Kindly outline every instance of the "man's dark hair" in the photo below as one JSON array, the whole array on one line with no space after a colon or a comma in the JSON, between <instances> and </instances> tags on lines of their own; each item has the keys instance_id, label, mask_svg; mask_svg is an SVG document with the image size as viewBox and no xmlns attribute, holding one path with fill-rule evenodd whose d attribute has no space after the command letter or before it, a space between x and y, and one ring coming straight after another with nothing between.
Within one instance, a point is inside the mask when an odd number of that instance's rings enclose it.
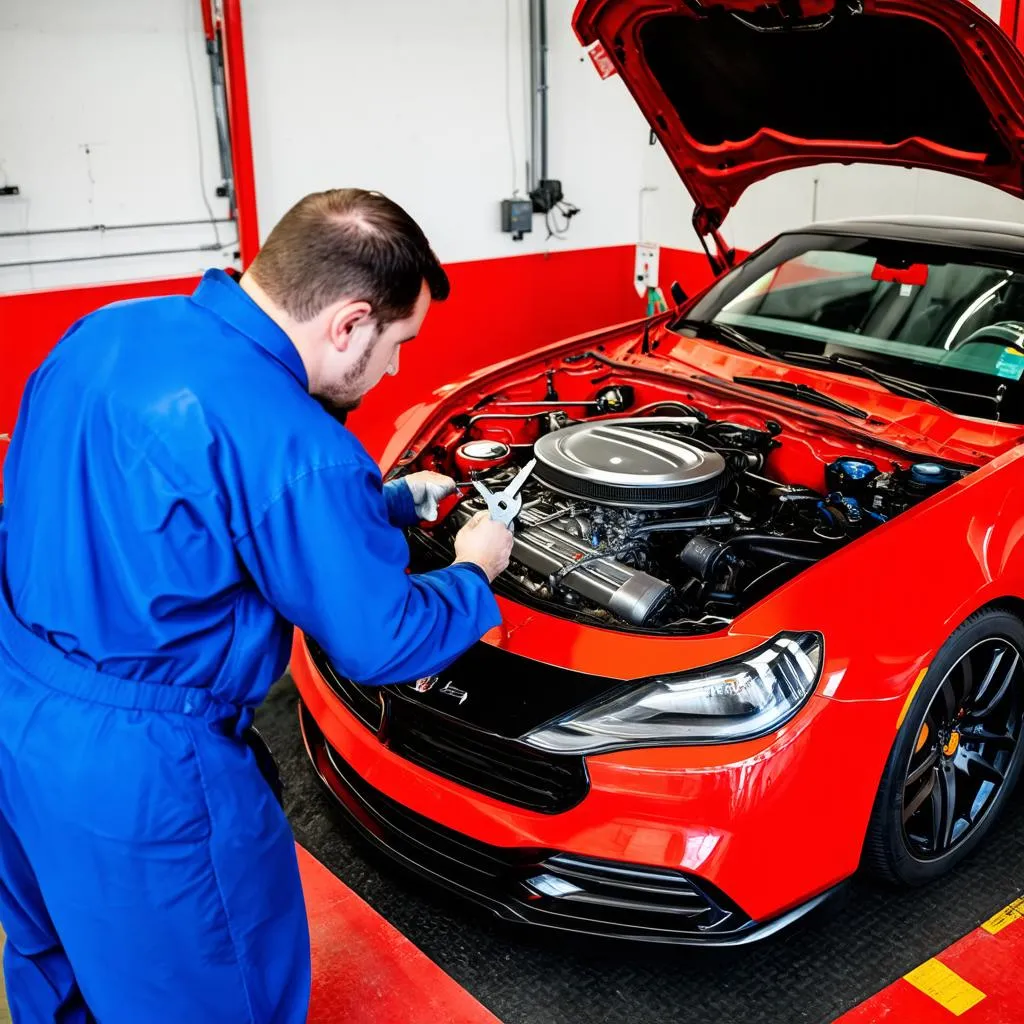
<instances>
[{"instance_id":1,"label":"man's dark hair","mask_svg":"<svg viewBox=\"0 0 1024 1024\"><path fill-rule=\"evenodd\" d=\"M424 281L434 301L448 298L450 282L421 228L405 210L380 193L358 189L337 189L308 195L293 206L276 225L250 266L250 274L271 299L298 321L309 321L335 300L345 297L370 303L375 320L380 328L411 315Z\"/></svg>"}]
</instances>

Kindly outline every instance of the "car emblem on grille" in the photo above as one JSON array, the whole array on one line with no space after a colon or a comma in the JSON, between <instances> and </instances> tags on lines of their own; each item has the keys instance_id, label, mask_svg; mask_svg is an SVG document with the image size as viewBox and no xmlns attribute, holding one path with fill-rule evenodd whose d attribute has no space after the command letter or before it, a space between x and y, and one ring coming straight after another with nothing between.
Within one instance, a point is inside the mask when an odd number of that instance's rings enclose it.
<instances>
[{"instance_id":1,"label":"car emblem on grille","mask_svg":"<svg viewBox=\"0 0 1024 1024\"><path fill-rule=\"evenodd\" d=\"M417 680L412 684L415 691L421 693L429 692L435 686L439 678L438 674L426 677L423 677Z\"/></svg>"},{"instance_id":2,"label":"car emblem on grille","mask_svg":"<svg viewBox=\"0 0 1024 1024\"><path fill-rule=\"evenodd\" d=\"M439 692L457 699L460 706L468 697L468 693L452 684L449 680L444 685Z\"/></svg>"}]
</instances>

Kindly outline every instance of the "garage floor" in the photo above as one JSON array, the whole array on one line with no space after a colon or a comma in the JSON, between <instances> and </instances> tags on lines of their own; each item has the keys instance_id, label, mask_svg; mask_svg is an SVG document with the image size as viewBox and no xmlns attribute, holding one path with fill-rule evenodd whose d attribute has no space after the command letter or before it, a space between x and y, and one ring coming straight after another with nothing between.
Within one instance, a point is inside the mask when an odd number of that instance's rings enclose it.
<instances>
[{"instance_id":1,"label":"garage floor","mask_svg":"<svg viewBox=\"0 0 1024 1024\"><path fill-rule=\"evenodd\" d=\"M720 952L650 948L553 937L516 930L452 899L384 861L341 824L307 765L296 723L294 687L286 680L276 685L257 720L288 780L287 809L299 842L506 1024L619 1024L684 1024L693 1023L826 1024L955 942L1019 896L1024 880L1024 801L1019 801L983 851L950 878L923 891L895 893L857 882L844 904L830 915L746 951Z\"/></svg>"},{"instance_id":2,"label":"garage floor","mask_svg":"<svg viewBox=\"0 0 1024 1024\"><path fill-rule=\"evenodd\" d=\"M390 865L346 830L308 768L296 724L294 687L286 679L276 685L258 717L260 728L273 747L288 783L286 805L299 843L505 1024L707 1024L827 1024L894 981L898 984L850 1017L850 1024L872 1024L883 1019L927 1021L948 1019L949 1013L898 979L957 942L942 958L951 966L987 964L1011 983L1005 999L996 999L997 978L984 985L990 996L967 1019L1005 1024L1022 1021L1016 986L1024 960L1024 932L1007 930L1015 945L1002 945L1004 969L990 935L973 929L1019 897L1024 879L1024 801L1020 799L986 848L950 879L923 891L895 893L857 882L843 905L827 916L746 951L716 952L642 947L551 937L512 928L425 886L420 880ZM338 933L331 901L352 899L338 883L310 886L310 873L322 870L309 860L304 876L312 930L317 933L324 913L348 968L364 956L349 948L363 942L371 960L375 946L356 926L369 912L352 905L343 915L344 933ZM326 1011L331 1005L330 989L347 983L320 973L314 984L314 1004ZM412 953L391 940L388 953L402 958L405 992L415 975ZM362 980L373 988L386 983L387 965L381 964ZM430 983L435 995L458 1005L458 993L447 992L440 976ZM10 1023L0 975L0 1024ZM434 1024L473 1018L460 1013Z\"/></svg>"},{"instance_id":3,"label":"garage floor","mask_svg":"<svg viewBox=\"0 0 1024 1024\"><path fill-rule=\"evenodd\" d=\"M0 1024L10 1024L11 1020L7 1004L2 968L0 970ZM0 929L0 953L1 955L4 943L4 934Z\"/></svg>"}]
</instances>

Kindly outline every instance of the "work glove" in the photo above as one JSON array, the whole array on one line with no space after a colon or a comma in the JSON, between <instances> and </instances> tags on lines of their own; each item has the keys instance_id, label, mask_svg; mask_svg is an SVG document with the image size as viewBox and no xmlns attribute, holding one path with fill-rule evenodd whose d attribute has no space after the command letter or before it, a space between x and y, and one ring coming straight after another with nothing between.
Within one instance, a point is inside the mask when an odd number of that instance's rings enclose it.
<instances>
[{"instance_id":1,"label":"work glove","mask_svg":"<svg viewBox=\"0 0 1024 1024\"><path fill-rule=\"evenodd\" d=\"M439 501L455 493L456 489L455 481L449 477L439 473L428 471L422 471L408 475L403 478L410 491L417 515L422 521L433 521L437 519Z\"/></svg>"}]
</instances>

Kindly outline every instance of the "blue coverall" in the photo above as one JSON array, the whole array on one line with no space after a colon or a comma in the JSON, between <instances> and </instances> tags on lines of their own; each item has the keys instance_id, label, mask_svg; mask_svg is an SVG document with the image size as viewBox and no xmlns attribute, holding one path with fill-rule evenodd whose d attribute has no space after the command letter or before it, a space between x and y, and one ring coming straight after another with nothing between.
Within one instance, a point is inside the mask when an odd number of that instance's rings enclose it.
<instances>
[{"instance_id":1,"label":"blue coverall","mask_svg":"<svg viewBox=\"0 0 1024 1024\"><path fill-rule=\"evenodd\" d=\"M26 386L4 471L5 504L0 521L0 920L8 938L3 964L15 1022L100 1020L105 1024L304 1022L310 982L308 933L292 833L241 734L287 660L293 623L317 639L347 676L371 685L405 681L437 672L500 620L483 571L465 563L424 575L407 574L408 546L398 526L416 519L409 487L398 481L383 486L379 470L355 437L308 394L304 366L289 339L228 274L211 270L192 295L120 303L90 314L71 328Z\"/></svg>"}]
</instances>

